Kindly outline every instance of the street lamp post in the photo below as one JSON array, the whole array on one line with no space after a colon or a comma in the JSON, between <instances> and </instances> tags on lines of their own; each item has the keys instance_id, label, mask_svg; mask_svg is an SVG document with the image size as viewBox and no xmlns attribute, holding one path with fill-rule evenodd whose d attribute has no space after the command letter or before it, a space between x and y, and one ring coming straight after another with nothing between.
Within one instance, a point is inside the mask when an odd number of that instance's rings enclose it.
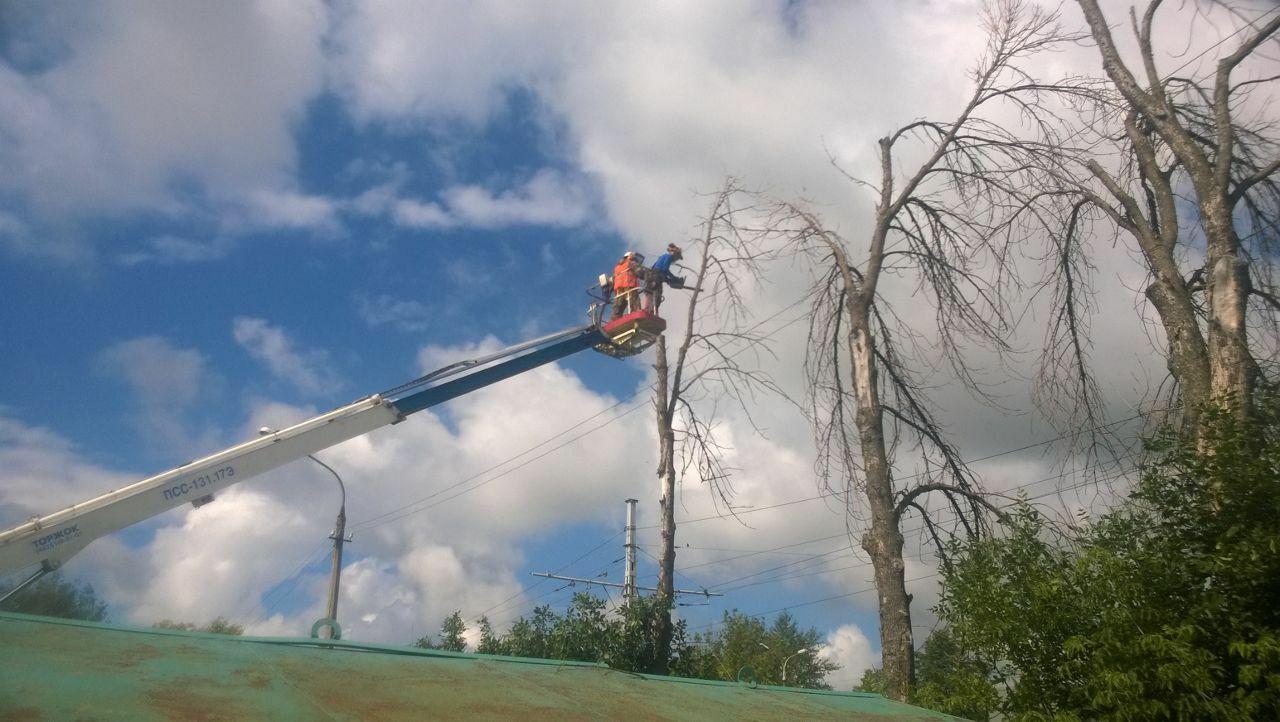
<instances>
[{"instance_id":1,"label":"street lamp post","mask_svg":"<svg viewBox=\"0 0 1280 722\"><path fill-rule=\"evenodd\" d=\"M311 454L307 454L310 459L330 472L336 480L340 489L340 506L336 519L334 530L330 537L334 542L332 556L330 580L326 614L326 618L336 621L343 546L346 541L350 541L345 532L346 515L345 510L345 486L341 478L334 469ZM321 630L322 638L332 638L333 628L326 625ZM262 427L259 431L260 435L269 435L275 431L267 427Z\"/></svg>"},{"instance_id":2,"label":"street lamp post","mask_svg":"<svg viewBox=\"0 0 1280 722\"><path fill-rule=\"evenodd\" d=\"M786 672L787 664L791 658L803 653L814 651L814 647L807 647L796 651L785 659L782 670L782 683L785 687L787 676Z\"/></svg>"},{"instance_id":3,"label":"street lamp post","mask_svg":"<svg viewBox=\"0 0 1280 722\"><path fill-rule=\"evenodd\" d=\"M334 542L332 558L331 574L326 617L336 622L343 547L346 540L345 531L346 516L345 511L345 487L339 475L329 466L312 455L307 455L314 461L330 471L338 482L341 493L341 503L336 519L334 532L331 536ZM332 628L325 627L325 638L332 637Z\"/></svg>"}]
</instances>

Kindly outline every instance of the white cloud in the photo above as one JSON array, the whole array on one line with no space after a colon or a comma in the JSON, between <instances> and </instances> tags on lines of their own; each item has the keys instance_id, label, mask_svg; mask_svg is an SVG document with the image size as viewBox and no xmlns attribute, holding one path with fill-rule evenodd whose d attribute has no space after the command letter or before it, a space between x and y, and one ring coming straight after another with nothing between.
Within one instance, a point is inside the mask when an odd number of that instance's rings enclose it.
<instances>
[{"instance_id":1,"label":"white cloud","mask_svg":"<svg viewBox=\"0 0 1280 722\"><path fill-rule=\"evenodd\" d=\"M321 45L330 21L323 1L277 3L265 1L180 7L164 2L106 2L68 12L27 13L28 30L40 37L56 38L64 52L49 54L40 70L23 73L0 61L0 158L0 190L21 201L32 217L60 223L95 215L113 215L138 209L166 214L189 213L193 188L216 204L263 203L253 193L292 187L296 158L293 130L310 100L324 89L325 69ZM323 221L323 213L286 196L262 207L268 220L291 223Z\"/></svg>"},{"instance_id":2,"label":"white cloud","mask_svg":"<svg viewBox=\"0 0 1280 722\"><path fill-rule=\"evenodd\" d=\"M302 351L295 349L293 341L281 329L272 326L262 319L238 316L233 322L233 335L237 343L255 358L265 363L274 376L289 383L302 392L308 394L321 394L331 392L339 383L334 372L327 367L327 354L320 350Z\"/></svg>"},{"instance_id":3,"label":"white cloud","mask_svg":"<svg viewBox=\"0 0 1280 722\"><path fill-rule=\"evenodd\" d=\"M146 244L148 250L123 253L117 259L121 265L130 266L152 263L163 265L172 265L190 263L204 263L224 258L234 247L234 242L225 236L219 236L211 240L195 240L169 235L163 235L150 238Z\"/></svg>"},{"instance_id":4,"label":"white cloud","mask_svg":"<svg viewBox=\"0 0 1280 722\"><path fill-rule=\"evenodd\" d=\"M592 5L528 5L508 3L478 4L457 1L422 3L408 1L371 3L341 3L335 35L335 85L349 102L357 118L368 121L408 122L424 116L456 118L478 125L503 104L505 91L516 88L553 69L553 60L576 28L583 29L584 16L593 15Z\"/></svg>"},{"instance_id":5,"label":"white cloud","mask_svg":"<svg viewBox=\"0 0 1280 722\"><path fill-rule=\"evenodd\" d=\"M443 194L451 211L465 224L485 228L501 227L520 224L566 226L579 225L587 219L589 204L585 190L554 171L545 168L520 187L496 194L475 185L449 188Z\"/></svg>"},{"instance_id":6,"label":"white cloud","mask_svg":"<svg viewBox=\"0 0 1280 722\"><path fill-rule=\"evenodd\" d=\"M128 385L139 405L134 421L145 437L157 449L167 448L171 451L189 451L206 445L210 440L198 438L189 431L184 417L193 404L217 380L206 367L206 359L197 350L176 348L169 340L156 336L148 336L117 343L103 350L97 358L97 368L107 375Z\"/></svg>"},{"instance_id":7,"label":"white cloud","mask_svg":"<svg viewBox=\"0 0 1280 722\"><path fill-rule=\"evenodd\" d=\"M220 615L233 615L244 606L245 590L269 588L288 574L294 561L324 538L305 535L314 528L306 505L272 497L259 488L238 487L219 494L213 503L187 511L179 525L161 528L143 553L150 581L129 600L130 616L134 622L149 624L164 618L201 623Z\"/></svg>"},{"instance_id":8,"label":"white cloud","mask_svg":"<svg viewBox=\"0 0 1280 722\"><path fill-rule=\"evenodd\" d=\"M429 327L432 313L428 306L418 301L409 299L396 299L384 293L374 297L360 296L356 298L357 309L361 317L372 327L391 325L399 330L407 332L420 332Z\"/></svg>"},{"instance_id":9,"label":"white cloud","mask_svg":"<svg viewBox=\"0 0 1280 722\"><path fill-rule=\"evenodd\" d=\"M100 357L104 368L128 383L141 397L146 404L184 406L192 401L198 392L204 372L205 361L198 351L177 348L161 337L150 336L118 343L104 350Z\"/></svg>"},{"instance_id":10,"label":"white cloud","mask_svg":"<svg viewBox=\"0 0 1280 722\"><path fill-rule=\"evenodd\" d=\"M849 691L860 683L863 673L868 669L879 666L879 652L873 649L869 640L859 627L851 624L842 626L827 635L825 644L821 646L818 656L841 664L841 668L828 674L825 681L837 691Z\"/></svg>"},{"instance_id":11,"label":"white cloud","mask_svg":"<svg viewBox=\"0 0 1280 722\"><path fill-rule=\"evenodd\" d=\"M456 225L456 220L436 203L425 203L413 200L402 199L394 203L393 210L393 218L397 224L406 227L415 228L436 229L449 228Z\"/></svg>"},{"instance_id":12,"label":"white cloud","mask_svg":"<svg viewBox=\"0 0 1280 722\"><path fill-rule=\"evenodd\" d=\"M393 182L391 183L384 183L368 189L349 202L348 206L353 212L364 215L377 215L391 211L399 201L399 183Z\"/></svg>"},{"instance_id":13,"label":"white cloud","mask_svg":"<svg viewBox=\"0 0 1280 722\"><path fill-rule=\"evenodd\" d=\"M120 487L133 480L130 474L108 469L85 458L82 451L73 443L50 429L29 425L9 416L0 415L0 469L4 470L3 482L0 486L0 528L8 528L31 516L45 515L64 507L99 495Z\"/></svg>"},{"instance_id":14,"label":"white cloud","mask_svg":"<svg viewBox=\"0 0 1280 722\"><path fill-rule=\"evenodd\" d=\"M328 198L289 191L265 190L253 192L248 199L249 222L269 228L307 229L332 232L339 228L336 203Z\"/></svg>"},{"instance_id":15,"label":"white cloud","mask_svg":"<svg viewBox=\"0 0 1280 722\"><path fill-rule=\"evenodd\" d=\"M592 206L591 195L580 179L573 179L558 171L543 168L518 186L497 191L474 184L450 186L440 193L441 202L426 202L407 198L391 199L391 189L387 186L379 186L359 196L352 204L354 208L367 212L386 207L391 208L393 221L403 227L433 229L461 227L490 229L521 225L537 225L567 227L581 225L588 221Z\"/></svg>"}]
</instances>

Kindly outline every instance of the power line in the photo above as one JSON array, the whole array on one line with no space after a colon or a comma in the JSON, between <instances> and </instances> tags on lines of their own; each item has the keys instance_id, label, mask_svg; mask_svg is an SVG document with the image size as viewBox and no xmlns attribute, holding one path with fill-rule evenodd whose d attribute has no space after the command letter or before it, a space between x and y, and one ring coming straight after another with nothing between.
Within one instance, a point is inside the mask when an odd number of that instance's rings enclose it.
<instances>
[{"instance_id":1,"label":"power line","mask_svg":"<svg viewBox=\"0 0 1280 722\"><path fill-rule=\"evenodd\" d=\"M1138 413L1129 417L1090 428L1061 435L1055 438L992 454L963 462L966 466L1058 442L1072 437L1126 423L1159 412L1169 410L1167 407ZM735 510L732 516L739 516L827 498L844 495L843 491L821 492L814 496L796 499L766 506ZM686 525L705 521L730 518L722 513L698 518L680 520L677 525ZM895 480L902 481L928 476L928 471L896 477ZM637 529L655 529L660 525L648 525Z\"/></svg>"},{"instance_id":2,"label":"power line","mask_svg":"<svg viewBox=\"0 0 1280 722\"><path fill-rule=\"evenodd\" d=\"M699 583L691 578L686 574L679 570L673 569L673 574L683 577L695 586L700 588L705 591L709 589L709 587ZM646 550L641 549L640 551L651 559L661 567L661 561Z\"/></svg>"},{"instance_id":3,"label":"power line","mask_svg":"<svg viewBox=\"0 0 1280 722\"><path fill-rule=\"evenodd\" d=\"M685 567L685 570L693 569L718 563L723 563L770 553L780 553L780 550L786 549L797 546L801 546L822 541L828 541L833 539L846 537L847 533L841 533L784 545L766 550L746 552L733 556L701 563Z\"/></svg>"},{"instance_id":4,"label":"power line","mask_svg":"<svg viewBox=\"0 0 1280 722\"><path fill-rule=\"evenodd\" d=\"M761 612L745 614L749 617L761 617L771 614L835 600L875 592L875 586L869 588L799 603ZM936 572L907 580L904 583L909 583L926 580L937 576ZM712 622L693 629L697 630L713 628L723 622Z\"/></svg>"},{"instance_id":5,"label":"power line","mask_svg":"<svg viewBox=\"0 0 1280 722\"><path fill-rule=\"evenodd\" d=\"M643 408L648 402L644 402L573 438L475 485L461 490L432 504L425 503L446 492L462 486L484 475L487 471L478 473L469 478L433 493L409 505L367 521L357 526L362 529L387 524L438 506L461 496L472 492L576 442L602 428ZM518 455L491 468L495 468L506 465Z\"/></svg>"},{"instance_id":6,"label":"power line","mask_svg":"<svg viewBox=\"0 0 1280 722\"><path fill-rule=\"evenodd\" d=\"M1212 51L1220 47L1247 28L1251 28L1251 24L1247 22L1234 31L1206 48L1163 76L1158 84L1162 85L1175 75ZM1063 145L1086 131L1094 128L1101 122L1110 121L1129 105L1127 100L1123 103L1115 104L1106 111L1098 122L1083 124L1076 130L1057 143ZM1091 152L1109 138L1105 133L1100 133L1098 139L1089 147L1083 150ZM1261 15L1254 20L1260 22L1273 12L1280 12L1280 6Z\"/></svg>"},{"instance_id":7,"label":"power line","mask_svg":"<svg viewBox=\"0 0 1280 722\"><path fill-rule=\"evenodd\" d=\"M257 606L261 611L252 618L251 625L266 620L274 609L290 596L301 579L306 568L316 561L313 557L319 552L323 555L328 546L327 542L322 542L311 549L293 571L274 586L274 590L259 600ZM268 600L274 597L273 601L268 604Z\"/></svg>"},{"instance_id":8,"label":"power line","mask_svg":"<svg viewBox=\"0 0 1280 722\"><path fill-rule=\"evenodd\" d=\"M549 579L556 579L568 582L563 585L542 593L527 601L530 603L543 599L554 594L573 587L580 582L587 583L587 580L579 580L571 579L561 576L556 576L556 574L546 574L534 575L541 577L540 581L524 589L530 589L535 588ZM596 578L607 576L608 569L618 564L621 560L615 560L602 569L596 576ZM517 612L514 616L506 617L499 622L499 625L514 621L524 615ZM520 595L518 593L512 597ZM563 569L570 565L566 565Z\"/></svg>"},{"instance_id":9,"label":"power line","mask_svg":"<svg viewBox=\"0 0 1280 722\"><path fill-rule=\"evenodd\" d=\"M606 545L615 540L624 533L625 530L617 532L604 540L591 549L559 568L556 573L560 573L582 560L595 553ZM520 590L498 603L483 611L480 616L485 616L497 609L504 607L510 602L530 590L545 583L545 579L527 587L522 586Z\"/></svg>"},{"instance_id":10,"label":"power line","mask_svg":"<svg viewBox=\"0 0 1280 722\"><path fill-rule=\"evenodd\" d=\"M712 560L685 567L685 570L720 564L760 555L775 553L785 553L780 550L849 536L847 532L830 535L787 544L769 549L741 553L735 556ZM1010 487L1009 491L1028 488L1051 481L1061 479L1071 473L1086 473L1090 470L1104 465L1096 464L1079 470L1066 471L1034 481ZM765 572L783 568L819 557L824 557L834 552L827 552L820 554L803 554L804 559L779 566ZM1051 494L1071 490L1078 487L1070 487L1029 498L1031 499L1042 498ZM904 534L922 530L925 527L914 527L901 530ZM718 551L714 549L686 546L682 548ZM1116 461L1132 458L1135 454L1131 453L1117 459ZM720 584L732 583L738 579L720 582ZM947 508L944 512L953 513L953 509ZM1112 477L1104 480L1112 480L1119 477Z\"/></svg>"},{"instance_id":11,"label":"power line","mask_svg":"<svg viewBox=\"0 0 1280 722\"><path fill-rule=\"evenodd\" d=\"M402 514L406 508L420 504L466 484L508 464L548 444L575 429L621 406L632 398L625 398L545 439L537 444L503 461L493 465L461 481L438 490L404 507L383 513L356 523L353 527L366 528L377 525L380 520L386 519L386 524L408 514ZM547 455L542 454L500 474L495 479L522 467ZM548 451L554 451L585 436L584 433ZM640 408L636 407L601 425L604 426Z\"/></svg>"},{"instance_id":12,"label":"power line","mask_svg":"<svg viewBox=\"0 0 1280 722\"><path fill-rule=\"evenodd\" d=\"M818 571L795 575L775 577L727 588L723 586L778 570L820 560L846 550L842 547L822 554L814 555L804 559L720 582L716 586L724 593L748 587L784 581L789 579L822 574L869 566L870 562L862 562L842 568ZM1111 475L1086 480L1068 487L1048 491L1041 494L1025 497L1026 502L1061 493L1116 480L1130 473L1134 469L1122 469ZM1012 489L1024 489L1063 477L1065 473L1055 475L1013 487ZM925 525L900 530L904 535L924 530ZM954 510L949 508L942 511L954 515ZM822 540L817 538L800 544ZM1129 454L1126 458L1130 458L1134 454ZM1103 465L1096 463L1094 467Z\"/></svg>"},{"instance_id":13,"label":"power line","mask_svg":"<svg viewBox=\"0 0 1280 722\"><path fill-rule=\"evenodd\" d=\"M643 402L581 434L533 458L433 504L421 506L427 502L447 492L465 485L524 456L598 417L621 406L637 396L655 388L656 383L641 388L607 408L555 434L536 445L465 479L438 490L405 506L350 525L353 530L360 530L392 522L434 507L482 487L589 435L646 406L648 402ZM752 326L747 332L752 331L775 319L806 300L802 298L783 308ZM783 329L789 327L806 316L802 315L785 323L761 338L768 339ZM709 351L693 361L696 363L710 356L713 352ZM730 356L745 352L751 346L746 346Z\"/></svg>"},{"instance_id":14,"label":"power line","mask_svg":"<svg viewBox=\"0 0 1280 722\"><path fill-rule=\"evenodd\" d=\"M795 578L818 575L871 566L871 562L867 561L844 567L788 576L783 576L742 584L735 587L723 587L723 585L749 578L757 575L749 575L717 584L722 592L726 593L748 587L785 581ZM1089 479L1063 489L1056 489L1036 495L1025 497L1025 501L1031 501L1067 491L1079 489L1115 480L1122 477L1132 469L1122 471L1112 475L1095 479ZM926 526L921 525L912 528L902 529L900 533L905 534L925 530ZM1048 477L1016 488L1026 488L1059 477ZM813 559L828 556L832 553L817 555ZM954 510L949 508L942 511L953 514Z\"/></svg>"},{"instance_id":15,"label":"power line","mask_svg":"<svg viewBox=\"0 0 1280 722\"><path fill-rule=\"evenodd\" d=\"M1058 442L1074 436L1126 423L1168 409L1152 409L1115 421L1102 424L1092 428L1061 435L1055 438L1034 443L977 458L967 463L975 463L1001 457ZM691 566L676 572L697 586L703 588L710 588L689 578L685 572L689 569L718 564L811 543L828 540L847 535L838 534L792 543L771 549L746 553L742 555ZM720 586L730 584L764 574L820 559L850 549L846 545L837 549L818 555L812 555L797 561L739 577L723 581L713 586ZM1114 475L1091 480L1061 489L1055 489L1043 494L1027 497L1029 501L1072 490L1121 478L1128 470L1124 470ZM1011 487L1008 491L1023 489L1065 477L1070 473L1087 473L1089 470L1104 466L1101 462L1075 470L1069 470L1033 481ZM828 497L834 494L822 494L817 496L739 512L740 514L767 510ZM545 578L523 589L497 606L501 606L526 591L531 590L544 583ZM681 521L681 525L703 521L726 518L720 515L698 519ZM770 580L762 580L738 587L754 586L786 580L781 578ZM901 530L903 534L913 533L926 529L923 525ZM589 554L623 533L620 532L596 547ZM584 556L557 571L558 574L587 555ZM899 478L906 479L922 476L917 474ZM1135 454L1129 454L1116 461L1131 458ZM641 551L652 559L654 555L642 549ZM953 510L945 508L944 513L954 514ZM849 568L870 565L866 562ZM639 527L647 529L656 528L655 526Z\"/></svg>"},{"instance_id":16,"label":"power line","mask_svg":"<svg viewBox=\"0 0 1280 722\"><path fill-rule=\"evenodd\" d=\"M870 566L870 562L863 562L833 569L810 571L800 574L755 581L733 587L722 586L781 569L801 564L814 562L838 553L846 551L848 547L841 547L829 552L721 582L714 586L720 587L722 594L754 586L781 582L792 579L838 572ZM1087 480L1063 489L1058 489L1025 498L1029 501L1059 493L1094 485L1120 478L1130 470L1125 470L1110 476ZM870 592L873 588L866 589L793 605L750 616L757 616ZM1013 487L1015 489L1026 488L1059 478L1065 474L1060 474ZM676 574L683 576L696 586L704 589L711 588L693 580L677 569ZM785 548L827 539L831 537L825 537L817 539L783 546L778 548ZM903 534L924 530L924 525L902 530ZM916 578L908 581L919 581L937 576L936 573ZM658 561L653 555L646 551L641 551L656 562ZM544 597L566 587L562 587L540 596ZM955 513L948 509L943 511Z\"/></svg>"}]
</instances>

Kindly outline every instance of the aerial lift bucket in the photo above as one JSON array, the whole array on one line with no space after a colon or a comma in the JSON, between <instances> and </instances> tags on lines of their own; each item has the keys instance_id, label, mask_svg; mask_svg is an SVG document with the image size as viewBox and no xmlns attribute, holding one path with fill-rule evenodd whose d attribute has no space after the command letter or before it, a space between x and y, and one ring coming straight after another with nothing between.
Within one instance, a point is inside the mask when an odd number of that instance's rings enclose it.
<instances>
[{"instance_id":1,"label":"aerial lift bucket","mask_svg":"<svg viewBox=\"0 0 1280 722\"><path fill-rule=\"evenodd\" d=\"M616 358L623 358L639 354L654 344L666 328L666 321L652 312L642 310L628 314L600 326L601 331L610 341L594 346L595 350Z\"/></svg>"}]
</instances>

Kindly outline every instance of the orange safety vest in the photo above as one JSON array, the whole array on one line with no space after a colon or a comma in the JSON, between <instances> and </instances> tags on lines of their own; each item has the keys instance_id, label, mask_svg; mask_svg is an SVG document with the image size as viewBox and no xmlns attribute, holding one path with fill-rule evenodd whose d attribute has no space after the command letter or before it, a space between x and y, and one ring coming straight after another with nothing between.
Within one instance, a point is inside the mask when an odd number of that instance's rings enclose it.
<instances>
[{"instance_id":1,"label":"orange safety vest","mask_svg":"<svg viewBox=\"0 0 1280 722\"><path fill-rule=\"evenodd\" d=\"M624 259L617 264L614 270L613 288L616 292L627 289L636 288L638 284L636 276L632 269L630 259Z\"/></svg>"}]
</instances>

